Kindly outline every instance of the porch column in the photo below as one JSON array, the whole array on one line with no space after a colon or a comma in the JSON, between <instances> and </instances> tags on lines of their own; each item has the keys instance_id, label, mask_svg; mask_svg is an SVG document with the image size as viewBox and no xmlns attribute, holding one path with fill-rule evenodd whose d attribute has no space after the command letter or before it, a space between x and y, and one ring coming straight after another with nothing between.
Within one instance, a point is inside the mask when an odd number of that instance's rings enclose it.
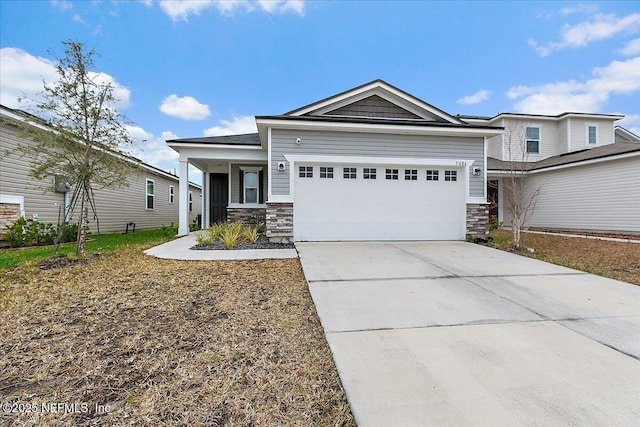
<instances>
[{"instance_id":1,"label":"porch column","mask_svg":"<svg viewBox=\"0 0 640 427\"><path fill-rule=\"evenodd\" d=\"M189 222L188 199L189 184L188 167L188 159L178 161L180 165L179 180L179 222L178 235L180 236L189 234Z\"/></svg>"},{"instance_id":2,"label":"porch column","mask_svg":"<svg viewBox=\"0 0 640 427\"><path fill-rule=\"evenodd\" d=\"M210 211L209 206L210 201L208 196L209 192L209 173L203 171L202 185L201 202L202 213L201 213L202 229L208 228L210 223L209 214Z\"/></svg>"}]
</instances>

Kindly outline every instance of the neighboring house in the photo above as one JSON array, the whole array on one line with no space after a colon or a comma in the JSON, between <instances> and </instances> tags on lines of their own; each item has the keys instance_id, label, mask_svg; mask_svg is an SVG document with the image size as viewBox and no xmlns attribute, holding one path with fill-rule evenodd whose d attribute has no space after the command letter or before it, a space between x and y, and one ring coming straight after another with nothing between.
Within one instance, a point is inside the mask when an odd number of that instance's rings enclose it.
<instances>
[{"instance_id":1,"label":"neighboring house","mask_svg":"<svg viewBox=\"0 0 640 427\"><path fill-rule=\"evenodd\" d=\"M466 116L460 118L470 123L505 127L505 134L488 139L488 156L487 173L489 181L488 198L491 205L491 216L507 225L512 223L507 201L509 196L508 177L515 173L525 175L525 196L539 190L534 207L528 216L526 227L546 229L640 233L640 138L631 132L614 124L616 120L623 119L621 115L566 113L553 116L504 113L490 118ZM523 138L519 141L509 141L509 130L519 131Z\"/></svg>"},{"instance_id":2,"label":"neighboring house","mask_svg":"<svg viewBox=\"0 0 640 427\"><path fill-rule=\"evenodd\" d=\"M13 124L17 121L26 121L24 114L0 105L0 153L3 157L0 161L0 239L7 224L12 222L20 216L54 224L65 220L65 208L69 203L73 189L65 186L63 181L52 176L48 179L37 180L30 175L31 159L15 148L20 144L28 145L30 140L24 137L18 127ZM180 192L178 177L133 158L127 157L131 164L140 168L130 176L128 187L117 189L100 189L95 192L95 202L99 222L100 232L124 232L128 223L135 223L136 230L158 228L178 222L178 203ZM190 182L187 191L185 187L189 223L201 213L201 187ZM90 229L95 232L98 224L90 209Z\"/></svg>"}]
</instances>

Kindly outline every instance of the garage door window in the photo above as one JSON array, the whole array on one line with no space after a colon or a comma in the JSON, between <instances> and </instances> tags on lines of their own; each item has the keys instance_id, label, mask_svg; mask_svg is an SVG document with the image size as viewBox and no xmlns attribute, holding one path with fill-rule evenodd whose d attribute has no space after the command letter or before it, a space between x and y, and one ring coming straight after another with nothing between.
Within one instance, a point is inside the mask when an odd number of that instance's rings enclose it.
<instances>
[{"instance_id":1,"label":"garage door window","mask_svg":"<svg viewBox=\"0 0 640 427\"><path fill-rule=\"evenodd\" d=\"M320 178L333 178L333 167L320 167Z\"/></svg>"},{"instance_id":2,"label":"garage door window","mask_svg":"<svg viewBox=\"0 0 640 427\"><path fill-rule=\"evenodd\" d=\"M343 178L346 179L356 179L356 168L343 168Z\"/></svg>"},{"instance_id":3,"label":"garage door window","mask_svg":"<svg viewBox=\"0 0 640 427\"><path fill-rule=\"evenodd\" d=\"M416 181L417 179L417 170L413 169L405 169L405 175L404 179L407 180L412 181Z\"/></svg>"},{"instance_id":4,"label":"garage door window","mask_svg":"<svg viewBox=\"0 0 640 427\"><path fill-rule=\"evenodd\" d=\"M363 171L363 179L376 179L376 168L364 168Z\"/></svg>"},{"instance_id":5,"label":"garage door window","mask_svg":"<svg viewBox=\"0 0 640 427\"><path fill-rule=\"evenodd\" d=\"M437 170L427 170L426 173L426 180L429 181L438 181L439 179L439 171Z\"/></svg>"},{"instance_id":6,"label":"garage door window","mask_svg":"<svg viewBox=\"0 0 640 427\"><path fill-rule=\"evenodd\" d=\"M299 177L304 178L312 178L313 176L313 167L309 166L300 166L299 169Z\"/></svg>"},{"instance_id":7,"label":"garage door window","mask_svg":"<svg viewBox=\"0 0 640 427\"><path fill-rule=\"evenodd\" d=\"M398 169L386 169L386 171L385 176L387 180L398 180Z\"/></svg>"},{"instance_id":8,"label":"garage door window","mask_svg":"<svg viewBox=\"0 0 640 427\"><path fill-rule=\"evenodd\" d=\"M457 171L445 171L445 181L457 181Z\"/></svg>"}]
</instances>

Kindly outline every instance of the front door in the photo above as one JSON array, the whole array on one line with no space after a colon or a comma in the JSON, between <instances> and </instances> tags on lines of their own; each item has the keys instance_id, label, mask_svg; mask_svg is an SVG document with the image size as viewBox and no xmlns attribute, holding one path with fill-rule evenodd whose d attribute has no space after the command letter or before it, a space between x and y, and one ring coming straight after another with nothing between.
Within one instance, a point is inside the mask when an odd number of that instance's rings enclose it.
<instances>
[{"instance_id":1,"label":"front door","mask_svg":"<svg viewBox=\"0 0 640 427\"><path fill-rule=\"evenodd\" d=\"M228 194L228 174L218 173L210 173L210 223L226 222L227 216Z\"/></svg>"},{"instance_id":2,"label":"front door","mask_svg":"<svg viewBox=\"0 0 640 427\"><path fill-rule=\"evenodd\" d=\"M489 219L490 223L494 222L498 220L498 205L499 195L498 191L499 187L498 184L498 180L490 180L487 184L487 201L489 204Z\"/></svg>"}]
</instances>

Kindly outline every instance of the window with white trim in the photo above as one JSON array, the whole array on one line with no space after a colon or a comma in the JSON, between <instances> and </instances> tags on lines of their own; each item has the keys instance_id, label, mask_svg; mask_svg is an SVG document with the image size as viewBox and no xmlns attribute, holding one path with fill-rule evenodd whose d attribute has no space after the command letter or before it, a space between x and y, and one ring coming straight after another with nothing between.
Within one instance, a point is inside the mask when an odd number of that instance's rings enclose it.
<instances>
[{"instance_id":1,"label":"window with white trim","mask_svg":"<svg viewBox=\"0 0 640 427\"><path fill-rule=\"evenodd\" d=\"M343 178L346 179L356 179L357 177L357 169L355 168L345 168L347 167L343 168Z\"/></svg>"},{"instance_id":2,"label":"window with white trim","mask_svg":"<svg viewBox=\"0 0 640 427\"><path fill-rule=\"evenodd\" d=\"M304 178L312 178L313 176L313 167L311 166L300 166L299 169L299 177Z\"/></svg>"},{"instance_id":3,"label":"window with white trim","mask_svg":"<svg viewBox=\"0 0 640 427\"><path fill-rule=\"evenodd\" d=\"M415 169L405 169L405 171L404 180L409 181L416 181L417 179L417 170Z\"/></svg>"},{"instance_id":4,"label":"window with white trim","mask_svg":"<svg viewBox=\"0 0 640 427\"><path fill-rule=\"evenodd\" d=\"M146 209L149 210L153 210L155 205L155 181L150 179L146 179Z\"/></svg>"},{"instance_id":5,"label":"window with white trim","mask_svg":"<svg viewBox=\"0 0 640 427\"><path fill-rule=\"evenodd\" d=\"M243 180L244 188L244 203L249 204L258 203L259 185L259 175L258 171L245 171Z\"/></svg>"},{"instance_id":6,"label":"window with white trim","mask_svg":"<svg viewBox=\"0 0 640 427\"><path fill-rule=\"evenodd\" d=\"M597 133L598 129L597 125L588 125L586 134L587 138L587 144L592 145L598 144L597 143Z\"/></svg>"},{"instance_id":7,"label":"window with white trim","mask_svg":"<svg viewBox=\"0 0 640 427\"><path fill-rule=\"evenodd\" d=\"M536 154L540 154L540 127L534 126L527 126L526 129L526 153Z\"/></svg>"},{"instance_id":8,"label":"window with white trim","mask_svg":"<svg viewBox=\"0 0 640 427\"><path fill-rule=\"evenodd\" d=\"M333 178L334 170L334 168L332 167L320 167L320 178Z\"/></svg>"},{"instance_id":9,"label":"window with white trim","mask_svg":"<svg viewBox=\"0 0 640 427\"><path fill-rule=\"evenodd\" d=\"M173 185L169 185L169 204L173 204L174 202L175 192L174 187Z\"/></svg>"},{"instance_id":10,"label":"window with white trim","mask_svg":"<svg viewBox=\"0 0 640 427\"><path fill-rule=\"evenodd\" d=\"M398 176L399 170L397 169L386 169L385 174L385 178L388 180L398 180Z\"/></svg>"},{"instance_id":11,"label":"window with white trim","mask_svg":"<svg viewBox=\"0 0 640 427\"><path fill-rule=\"evenodd\" d=\"M376 168L363 168L363 179L367 179L374 180L376 179Z\"/></svg>"},{"instance_id":12,"label":"window with white trim","mask_svg":"<svg viewBox=\"0 0 640 427\"><path fill-rule=\"evenodd\" d=\"M457 181L457 171L453 170L446 170L445 173L445 181Z\"/></svg>"},{"instance_id":13,"label":"window with white trim","mask_svg":"<svg viewBox=\"0 0 640 427\"><path fill-rule=\"evenodd\" d=\"M189 212L193 212L193 193L194 192L190 191L188 193L188 206Z\"/></svg>"},{"instance_id":14,"label":"window with white trim","mask_svg":"<svg viewBox=\"0 0 640 427\"><path fill-rule=\"evenodd\" d=\"M437 170L426 170L426 180L429 181L438 181L439 179L439 171Z\"/></svg>"}]
</instances>

